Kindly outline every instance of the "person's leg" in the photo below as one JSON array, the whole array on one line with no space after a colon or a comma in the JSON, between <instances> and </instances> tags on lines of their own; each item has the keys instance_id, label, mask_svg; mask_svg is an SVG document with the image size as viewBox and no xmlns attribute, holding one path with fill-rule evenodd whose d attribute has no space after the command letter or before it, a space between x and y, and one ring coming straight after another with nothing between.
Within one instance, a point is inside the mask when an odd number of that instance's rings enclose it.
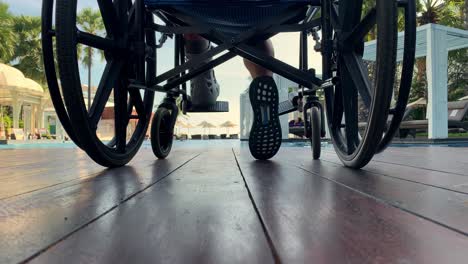
<instances>
[{"instance_id":1,"label":"person's leg","mask_svg":"<svg viewBox=\"0 0 468 264\"><path fill-rule=\"evenodd\" d=\"M279 99L277 87L273 78L273 73L269 70L262 67L248 60L244 60L244 64L250 73L253 79L249 89L249 96L254 116L252 127L250 131L249 142L249 148L252 155L257 159L264 160L272 158L280 149L282 139L281 126L278 115L278 109ZM268 55L274 56L273 46L270 40L258 43L256 47Z\"/></svg>"},{"instance_id":2,"label":"person's leg","mask_svg":"<svg viewBox=\"0 0 468 264\"><path fill-rule=\"evenodd\" d=\"M262 67L246 59L244 59L244 64L253 79L254 79L261 76L268 76L272 77L273 73L269 70ZM262 51L268 55L273 56L274 56L274 49L271 40L265 40L267 41L257 43L255 46L257 49Z\"/></svg>"},{"instance_id":3,"label":"person's leg","mask_svg":"<svg viewBox=\"0 0 468 264\"><path fill-rule=\"evenodd\" d=\"M213 68L199 75L191 80L191 92L192 104L196 106L209 106L215 104L217 99L219 95L219 86L216 80ZM203 53L208 51L211 47L210 42L202 37L196 34L184 34L185 44L186 56L188 60L192 59L195 56Z\"/></svg>"}]
</instances>

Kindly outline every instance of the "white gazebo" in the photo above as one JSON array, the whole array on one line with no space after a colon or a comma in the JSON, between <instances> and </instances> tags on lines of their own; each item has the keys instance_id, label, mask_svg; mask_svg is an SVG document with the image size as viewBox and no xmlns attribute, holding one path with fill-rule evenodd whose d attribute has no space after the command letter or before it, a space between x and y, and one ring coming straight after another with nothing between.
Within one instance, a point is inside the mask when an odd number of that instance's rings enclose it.
<instances>
[{"instance_id":1,"label":"white gazebo","mask_svg":"<svg viewBox=\"0 0 468 264\"><path fill-rule=\"evenodd\" d=\"M21 108L23 107L24 122L25 128L25 132L30 133L34 133L35 128L43 126L43 121L42 114L44 102L44 91L42 87L34 81L25 77L21 71L13 67L0 63L0 105L12 106L13 116L13 128L19 128L19 123Z\"/></svg>"},{"instance_id":2,"label":"white gazebo","mask_svg":"<svg viewBox=\"0 0 468 264\"><path fill-rule=\"evenodd\" d=\"M428 137L432 139L443 138L448 138L448 108L447 104L448 76L448 52L454 50L460 49L468 47L468 31L435 24L427 24L417 28L416 45L416 58L426 57L426 65L428 84L428 95L427 114L429 126L428 131ZM376 57L376 42L372 41L365 44L364 60L374 61ZM398 61L402 61L403 57L404 32L398 34L398 50L397 57Z\"/></svg>"}]
</instances>

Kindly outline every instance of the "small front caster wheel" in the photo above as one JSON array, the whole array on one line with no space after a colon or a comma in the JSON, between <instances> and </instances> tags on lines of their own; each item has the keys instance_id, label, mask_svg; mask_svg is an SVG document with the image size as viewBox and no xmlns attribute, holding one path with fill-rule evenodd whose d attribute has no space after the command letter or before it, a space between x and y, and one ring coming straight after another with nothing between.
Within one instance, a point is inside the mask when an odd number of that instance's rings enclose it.
<instances>
[{"instance_id":1,"label":"small front caster wheel","mask_svg":"<svg viewBox=\"0 0 468 264\"><path fill-rule=\"evenodd\" d=\"M158 159L165 159L170 153L172 148L173 140L173 133L172 116L169 110L164 107L159 107L155 114L152 121L151 130L151 144L153 152Z\"/></svg>"},{"instance_id":2,"label":"small front caster wheel","mask_svg":"<svg viewBox=\"0 0 468 264\"><path fill-rule=\"evenodd\" d=\"M311 126L311 136L310 138L311 142L311 146L313 155L313 159L316 160L320 158L321 152L321 113L319 108L315 106L311 108L311 110L309 123Z\"/></svg>"}]
</instances>

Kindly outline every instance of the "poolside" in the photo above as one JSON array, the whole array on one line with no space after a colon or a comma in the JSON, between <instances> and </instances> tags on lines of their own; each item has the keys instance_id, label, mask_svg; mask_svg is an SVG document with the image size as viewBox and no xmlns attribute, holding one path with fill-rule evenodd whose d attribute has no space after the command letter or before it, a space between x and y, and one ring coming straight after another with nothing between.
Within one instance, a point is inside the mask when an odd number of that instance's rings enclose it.
<instances>
[{"instance_id":1,"label":"poolside","mask_svg":"<svg viewBox=\"0 0 468 264\"><path fill-rule=\"evenodd\" d=\"M69 141L64 142L62 141L21 141L17 142L11 141L7 144L0 144L0 150L7 149L45 149L52 148L50 149L65 148L78 148L73 142ZM396 143L391 144L391 147L401 148L416 147L468 147L468 139L463 139L461 140L454 140L450 141L446 140L430 142L426 140L420 141L411 141L401 142L397 141ZM217 140L194 140L174 141L175 146L181 146L190 148L203 146L220 147L232 147L247 146L247 141L215 139ZM311 144L308 140L293 140L291 141L283 142L282 147L290 147L309 148ZM333 149L332 143L324 141L322 144L322 148ZM151 144L149 140L145 140L143 143L142 148L151 148Z\"/></svg>"}]
</instances>

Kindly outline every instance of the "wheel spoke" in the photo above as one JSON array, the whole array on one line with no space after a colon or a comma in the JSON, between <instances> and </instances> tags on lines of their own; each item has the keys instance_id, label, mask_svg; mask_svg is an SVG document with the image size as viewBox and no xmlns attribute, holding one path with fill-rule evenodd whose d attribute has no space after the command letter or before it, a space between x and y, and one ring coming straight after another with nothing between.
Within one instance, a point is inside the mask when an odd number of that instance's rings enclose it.
<instances>
[{"instance_id":1,"label":"wheel spoke","mask_svg":"<svg viewBox=\"0 0 468 264\"><path fill-rule=\"evenodd\" d=\"M120 81L114 89L114 112L115 128L116 148L118 152L125 152L126 144L126 134L128 122L127 105L128 107L127 100L127 88L125 84Z\"/></svg>"},{"instance_id":2,"label":"wheel spoke","mask_svg":"<svg viewBox=\"0 0 468 264\"><path fill-rule=\"evenodd\" d=\"M347 1L340 1L339 4L339 20L342 27L341 28L343 32L349 32L360 22L362 10L363 0L355 0L349 1L345 0Z\"/></svg>"},{"instance_id":3,"label":"wheel spoke","mask_svg":"<svg viewBox=\"0 0 468 264\"><path fill-rule=\"evenodd\" d=\"M331 22L333 26L334 29L337 30L341 29L341 24L339 20L339 16L337 11L335 7L332 7L331 10L330 19L331 17Z\"/></svg>"},{"instance_id":4,"label":"wheel spoke","mask_svg":"<svg viewBox=\"0 0 468 264\"><path fill-rule=\"evenodd\" d=\"M369 79L368 74L366 67L363 62L362 58L354 53L344 53L343 56L344 63L347 71L351 76L352 81L354 85L357 89L364 103L368 109L370 109L372 97L371 93L371 89L372 85Z\"/></svg>"},{"instance_id":5,"label":"wheel spoke","mask_svg":"<svg viewBox=\"0 0 468 264\"><path fill-rule=\"evenodd\" d=\"M376 17L377 13L375 8L372 8L369 12L358 25L354 27L354 28L344 39L343 43L347 43L347 45L351 44L350 46L354 47L362 42L366 36L376 24Z\"/></svg>"},{"instance_id":6,"label":"wheel spoke","mask_svg":"<svg viewBox=\"0 0 468 264\"><path fill-rule=\"evenodd\" d=\"M341 124L343 117L343 112L342 93L342 89L341 84L340 84L336 86L334 95L333 99L334 99L333 103L332 120L332 124L338 129L341 125Z\"/></svg>"},{"instance_id":7,"label":"wheel spoke","mask_svg":"<svg viewBox=\"0 0 468 264\"><path fill-rule=\"evenodd\" d=\"M89 33L78 30L77 36L77 40L78 42L87 46L102 50L110 50L116 47L113 40L94 35Z\"/></svg>"},{"instance_id":8,"label":"wheel spoke","mask_svg":"<svg viewBox=\"0 0 468 264\"><path fill-rule=\"evenodd\" d=\"M110 148L114 148L116 145L116 140L114 136L106 145Z\"/></svg>"},{"instance_id":9,"label":"wheel spoke","mask_svg":"<svg viewBox=\"0 0 468 264\"><path fill-rule=\"evenodd\" d=\"M129 5L129 1L127 0L115 0L114 3L117 12L119 27L122 34L123 35L128 33L128 26L129 22L128 19Z\"/></svg>"},{"instance_id":10,"label":"wheel spoke","mask_svg":"<svg viewBox=\"0 0 468 264\"><path fill-rule=\"evenodd\" d=\"M118 31L116 27L118 21L116 12L114 7L112 3L112 1L108 0L97 0L99 7L103 21L105 27L108 35L112 36L116 36Z\"/></svg>"},{"instance_id":11,"label":"wheel spoke","mask_svg":"<svg viewBox=\"0 0 468 264\"><path fill-rule=\"evenodd\" d=\"M106 104L119 76L123 65L121 61L110 61L106 66L102 76L98 87L92 104L90 108L89 113L90 123L93 124L95 129L97 129L97 125L101 117L104 110Z\"/></svg>"},{"instance_id":12,"label":"wheel spoke","mask_svg":"<svg viewBox=\"0 0 468 264\"><path fill-rule=\"evenodd\" d=\"M359 144L358 111L358 92L354 84L351 79L351 74L347 69L343 69L341 77L342 79L342 84L343 107L345 118L346 150L348 154L352 154L355 150Z\"/></svg>"},{"instance_id":13,"label":"wheel spoke","mask_svg":"<svg viewBox=\"0 0 468 264\"><path fill-rule=\"evenodd\" d=\"M141 118L146 116L145 106L140 93L139 90L131 89L130 91L129 89L131 103L135 108L139 117Z\"/></svg>"}]
</instances>

